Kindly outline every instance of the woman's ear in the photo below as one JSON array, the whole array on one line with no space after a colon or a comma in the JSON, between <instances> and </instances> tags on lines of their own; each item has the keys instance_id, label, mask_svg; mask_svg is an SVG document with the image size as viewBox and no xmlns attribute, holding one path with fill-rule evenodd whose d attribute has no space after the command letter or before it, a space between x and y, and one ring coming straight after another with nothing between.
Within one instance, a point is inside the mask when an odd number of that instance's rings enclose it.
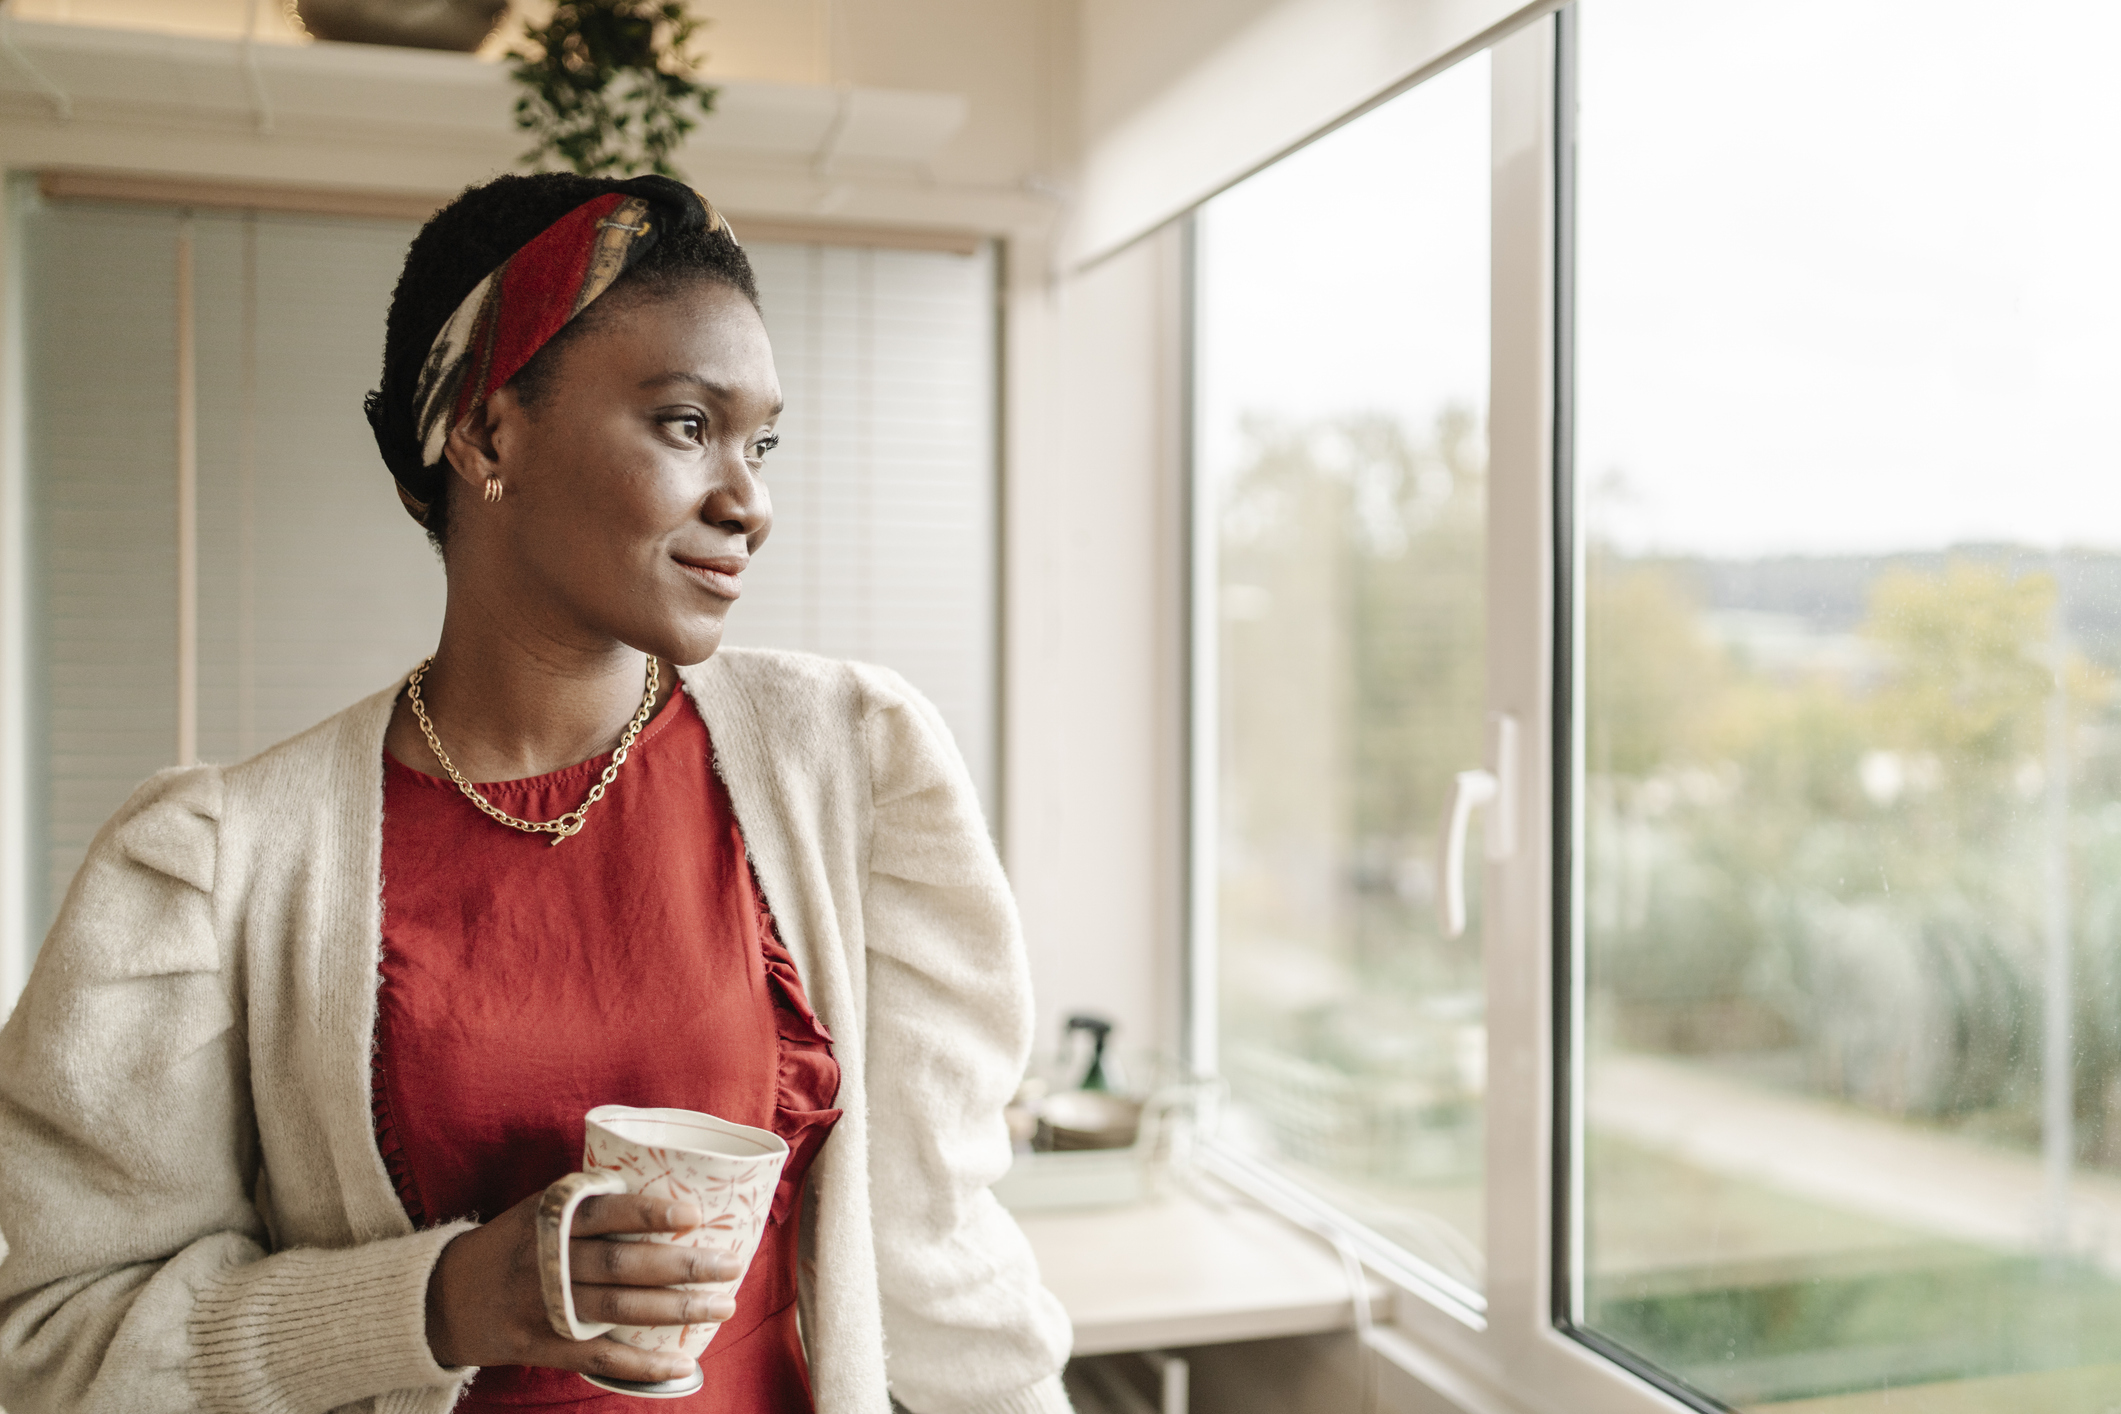
<instances>
[{"instance_id":1,"label":"woman's ear","mask_svg":"<svg viewBox=\"0 0 2121 1414\"><path fill-rule=\"evenodd\" d=\"M508 413L514 410L514 393L504 386L478 406L452 429L445 444L445 457L459 478L474 489L483 490L490 481L502 475L499 424Z\"/></svg>"}]
</instances>

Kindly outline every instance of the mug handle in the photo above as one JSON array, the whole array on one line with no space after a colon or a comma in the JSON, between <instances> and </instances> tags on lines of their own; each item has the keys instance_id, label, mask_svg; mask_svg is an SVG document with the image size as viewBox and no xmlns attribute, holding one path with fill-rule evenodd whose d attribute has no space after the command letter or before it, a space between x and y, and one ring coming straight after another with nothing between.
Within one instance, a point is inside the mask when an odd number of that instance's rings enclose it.
<instances>
[{"instance_id":1,"label":"mug handle","mask_svg":"<svg viewBox=\"0 0 2121 1414\"><path fill-rule=\"evenodd\" d=\"M613 1323L584 1323L577 1319L572 1299L569 1243L572 1219L581 1201L589 1196L617 1194L627 1191L623 1177L607 1170L590 1170L567 1174L546 1188L537 1209L536 1222L540 1278L547 1318L554 1332L563 1338L578 1341L591 1339L614 1329Z\"/></svg>"}]
</instances>

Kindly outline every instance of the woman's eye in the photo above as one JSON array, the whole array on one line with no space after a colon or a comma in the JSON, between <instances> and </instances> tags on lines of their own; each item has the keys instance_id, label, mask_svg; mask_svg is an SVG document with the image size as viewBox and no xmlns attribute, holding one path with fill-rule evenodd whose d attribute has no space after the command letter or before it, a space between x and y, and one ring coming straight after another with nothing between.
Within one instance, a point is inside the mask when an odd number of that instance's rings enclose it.
<instances>
[{"instance_id":1,"label":"woman's eye","mask_svg":"<svg viewBox=\"0 0 2121 1414\"><path fill-rule=\"evenodd\" d=\"M664 425L674 427L685 440L696 443L704 441L706 426L705 419L695 414L677 414L661 419Z\"/></svg>"},{"instance_id":2,"label":"woman's eye","mask_svg":"<svg viewBox=\"0 0 2121 1414\"><path fill-rule=\"evenodd\" d=\"M780 439L777 434L760 438L754 445L752 453L752 460L761 461L773 450L779 445Z\"/></svg>"}]
</instances>

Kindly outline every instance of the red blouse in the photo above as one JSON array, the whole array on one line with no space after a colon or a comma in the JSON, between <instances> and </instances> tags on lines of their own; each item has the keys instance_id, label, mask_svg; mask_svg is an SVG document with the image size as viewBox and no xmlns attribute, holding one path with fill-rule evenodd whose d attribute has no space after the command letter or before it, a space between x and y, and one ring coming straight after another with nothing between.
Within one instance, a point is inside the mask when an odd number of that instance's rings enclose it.
<instances>
[{"instance_id":1,"label":"red blouse","mask_svg":"<svg viewBox=\"0 0 2121 1414\"><path fill-rule=\"evenodd\" d=\"M704 722L682 690L655 716L581 834L558 846L484 818L451 783L386 759L383 842L383 955L373 1076L378 1143L408 1214L418 1226L470 1216L488 1220L581 1164L585 1112L602 1103L701 1110L780 1134L792 1148L766 1233L737 1295L737 1311L706 1350L702 1391L660 1407L732 1414L809 1414L813 1406L796 1321L797 1205L804 1173L835 1120L839 1069L753 877ZM537 1409L632 1414L638 1402L598 1391L568 1371L498 1366L478 1375L457 1410ZM520 818L550 819L577 805L609 759L603 757L545 776L479 787L489 801Z\"/></svg>"}]
</instances>

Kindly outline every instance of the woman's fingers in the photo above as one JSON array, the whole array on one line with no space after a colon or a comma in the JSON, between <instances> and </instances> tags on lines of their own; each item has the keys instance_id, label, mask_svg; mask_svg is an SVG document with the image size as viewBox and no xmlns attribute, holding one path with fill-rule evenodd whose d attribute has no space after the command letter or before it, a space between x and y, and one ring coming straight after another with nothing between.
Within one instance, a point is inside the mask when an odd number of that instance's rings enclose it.
<instances>
[{"instance_id":1,"label":"woman's fingers","mask_svg":"<svg viewBox=\"0 0 2121 1414\"><path fill-rule=\"evenodd\" d=\"M576 1236L589 1237L620 1233L685 1232L704 1222L704 1216L695 1204L637 1194L616 1194L588 1198L581 1203L573 1217L572 1230Z\"/></svg>"},{"instance_id":2,"label":"woman's fingers","mask_svg":"<svg viewBox=\"0 0 2121 1414\"><path fill-rule=\"evenodd\" d=\"M722 1292L690 1291L665 1287L597 1286L577 1283L572 1292L579 1319L632 1326L668 1326L720 1323L735 1314L734 1297Z\"/></svg>"},{"instance_id":3,"label":"woman's fingers","mask_svg":"<svg viewBox=\"0 0 2121 1414\"><path fill-rule=\"evenodd\" d=\"M533 1365L633 1381L658 1381L683 1376L696 1364L681 1356L641 1351L606 1338L570 1341L553 1333L543 1304L534 1213L542 1195L534 1193L493 1221L460 1234L444 1248L430 1277L427 1326L430 1348L439 1363L454 1366ZM695 1324L723 1321L733 1312L732 1293L655 1289L735 1279L738 1266L726 1251L679 1246L665 1242L626 1242L592 1236L594 1232L682 1232L699 1224L695 1206L626 1194L586 1200L578 1211L576 1230L584 1236L570 1247L576 1311L583 1320L645 1326Z\"/></svg>"},{"instance_id":4,"label":"woman's fingers","mask_svg":"<svg viewBox=\"0 0 2121 1414\"><path fill-rule=\"evenodd\" d=\"M681 1246L667 1243L631 1242L578 1238L570 1244L569 1272L577 1284L655 1287L734 1280L741 1272L733 1255L722 1249Z\"/></svg>"},{"instance_id":5,"label":"woman's fingers","mask_svg":"<svg viewBox=\"0 0 2121 1414\"><path fill-rule=\"evenodd\" d=\"M602 1337L576 1342L548 1336L524 1353L517 1363L598 1375L605 1378L638 1382L652 1382L678 1378L695 1369L697 1362L684 1356L644 1351Z\"/></svg>"}]
</instances>

